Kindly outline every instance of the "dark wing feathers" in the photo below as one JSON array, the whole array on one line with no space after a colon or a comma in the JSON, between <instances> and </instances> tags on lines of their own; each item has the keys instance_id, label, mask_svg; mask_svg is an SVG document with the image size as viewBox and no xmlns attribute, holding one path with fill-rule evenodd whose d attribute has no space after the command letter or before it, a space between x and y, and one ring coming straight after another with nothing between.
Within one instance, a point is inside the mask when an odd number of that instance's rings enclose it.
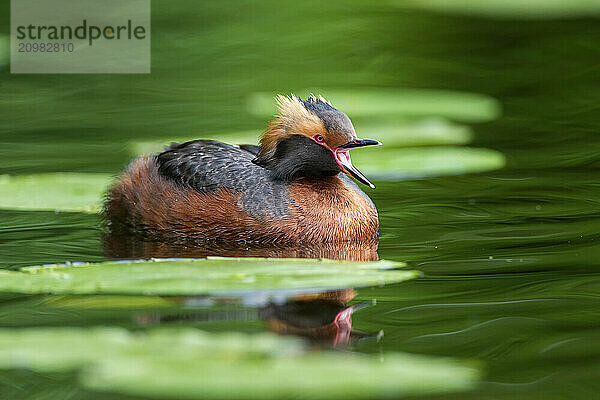
<instances>
[{"instance_id":1,"label":"dark wing feathers","mask_svg":"<svg viewBox=\"0 0 600 400\"><path fill-rule=\"evenodd\" d=\"M242 194L238 205L251 215L261 217L267 216L278 217L288 215L289 197L287 189L283 183L271 179L269 172L265 169L252 163L257 146L247 145L237 146L209 140L197 140L179 144L173 143L162 153L156 156L159 167L159 171L163 176L172 179L178 183L192 188L202 193L209 193L216 190L226 188Z\"/></svg>"},{"instance_id":2,"label":"dark wing feathers","mask_svg":"<svg viewBox=\"0 0 600 400\"><path fill-rule=\"evenodd\" d=\"M177 145L173 144L165 151L157 156L160 173L182 184L187 185L201 192L211 191L223 186L233 189L243 189L244 184L240 185L236 184L240 178L244 181L256 172L249 173L248 168L256 167L250 162L254 156L238 147L216 141L198 140Z\"/></svg>"}]
</instances>

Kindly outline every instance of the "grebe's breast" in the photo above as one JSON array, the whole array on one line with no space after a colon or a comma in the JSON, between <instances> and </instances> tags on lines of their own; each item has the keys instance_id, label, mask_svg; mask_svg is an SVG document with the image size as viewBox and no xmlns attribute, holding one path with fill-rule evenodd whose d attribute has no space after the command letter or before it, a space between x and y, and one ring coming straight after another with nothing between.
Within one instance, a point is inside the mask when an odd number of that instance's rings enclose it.
<instances>
[{"instance_id":1,"label":"grebe's breast","mask_svg":"<svg viewBox=\"0 0 600 400\"><path fill-rule=\"evenodd\" d=\"M378 237L378 213L371 199L348 177L341 173L334 177L300 178L295 180L288 186L291 201L290 210L292 215L298 219L298 223L303 230L317 239L332 238L336 241L359 241L372 239Z\"/></svg>"}]
</instances>

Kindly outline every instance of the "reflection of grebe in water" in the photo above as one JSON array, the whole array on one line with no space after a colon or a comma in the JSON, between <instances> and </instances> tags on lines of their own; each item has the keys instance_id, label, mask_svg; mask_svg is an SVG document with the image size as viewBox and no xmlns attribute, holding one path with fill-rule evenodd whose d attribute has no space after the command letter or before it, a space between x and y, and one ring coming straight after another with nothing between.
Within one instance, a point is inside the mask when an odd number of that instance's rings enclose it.
<instances>
[{"instance_id":1,"label":"reflection of grebe in water","mask_svg":"<svg viewBox=\"0 0 600 400\"><path fill-rule=\"evenodd\" d=\"M329 343L335 347L348 344L351 340L369 337L378 337L380 334L370 334L354 330L352 326L352 314L357 310L373 303L361 303L349 306L346 303L356 296L356 292L352 289L344 290L327 292L316 295L300 296L281 305L271 304L261 310L260 314L261 318L266 321L270 331L283 335L293 335L308 338L314 341Z\"/></svg>"},{"instance_id":2,"label":"reflection of grebe in water","mask_svg":"<svg viewBox=\"0 0 600 400\"><path fill-rule=\"evenodd\" d=\"M255 243L251 244L245 244L237 242L216 241L206 242L189 240L176 242L170 241L161 241L154 238L144 237L138 234L109 232L104 235L103 240L104 252L107 257L115 259L182 258L203 258L208 256L241 257L290 258L324 258L337 260L358 261L378 261L377 249L379 240L375 239L368 241L354 242L276 245Z\"/></svg>"},{"instance_id":3,"label":"reflection of grebe in water","mask_svg":"<svg viewBox=\"0 0 600 400\"><path fill-rule=\"evenodd\" d=\"M330 346L342 346L356 340L379 337L380 333L371 334L358 331L352 329L352 316L353 312L373 303L361 303L350 306L345 304L356 296L356 291L351 289L332 291L296 296L282 303L269 303L260 307L256 313L248 313L248 311L239 311L225 312L222 307L213 312L209 310L202 313L141 313L136 316L137 322L143 324L165 324L186 321L204 321L260 319L265 321L269 330L277 334L301 336L316 344ZM197 298L178 298L170 297L171 301L195 304Z\"/></svg>"},{"instance_id":4,"label":"reflection of grebe in water","mask_svg":"<svg viewBox=\"0 0 600 400\"><path fill-rule=\"evenodd\" d=\"M380 144L376 141L359 139L349 118L321 97L311 96L306 102L292 95L278 97L279 114L261 138L260 146L227 144L215 141L199 140L173 145L158 155L140 157L131 164L123 176L109 191L104 214L113 226L123 226L130 230L163 237L180 238L214 239L257 243L300 244L376 241L378 234L378 215L374 205L368 197L348 175L362 183L374 187L361 172L351 164L349 149Z\"/></svg>"}]
</instances>

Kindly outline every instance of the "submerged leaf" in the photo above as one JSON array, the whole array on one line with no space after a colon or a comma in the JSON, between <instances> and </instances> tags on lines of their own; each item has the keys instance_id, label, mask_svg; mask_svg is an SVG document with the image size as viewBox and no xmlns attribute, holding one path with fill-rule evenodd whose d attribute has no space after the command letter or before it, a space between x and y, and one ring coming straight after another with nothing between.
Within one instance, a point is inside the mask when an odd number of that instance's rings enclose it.
<instances>
[{"instance_id":1,"label":"submerged leaf","mask_svg":"<svg viewBox=\"0 0 600 400\"><path fill-rule=\"evenodd\" d=\"M343 91L330 90L319 92L329 100L338 109L352 117L382 117L386 118L392 116L399 117L442 117L454 120L469 122L480 122L493 120L500 115L500 105L495 99L481 94L453 91L422 89L363 89L365 90ZM264 116L272 115L275 111L274 93L255 93L249 99L249 111L257 115ZM308 95L308 91L304 90L296 93L304 98Z\"/></svg>"},{"instance_id":2,"label":"submerged leaf","mask_svg":"<svg viewBox=\"0 0 600 400\"><path fill-rule=\"evenodd\" d=\"M137 294L160 295L185 295L236 292L254 290L292 289L297 291L333 289L373 286L399 282L416 277L417 271L397 270L404 264L390 261L366 262L348 262L324 260L227 258L212 257L207 259L158 259L150 261L118 261L72 265L55 265L23 268L19 271L0 271L0 292L50 294Z\"/></svg>"},{"instance_id":3,"label":"submerged leaf","mask_svg":"<svg viewBox=\"0 0 600 400\"><path fill-rule=\"evenodd\" d=\"M266 334L248 335L235 333L214 335L193 329L154 329L141 334L113 328L34 328L32 329L0 330L0 367L5 369L24 368L40 372L65 371L82 371L80 383L88 388L105 391L158 398L307 398L312 399L393 397L409 394L427 394L461 390L471 387L478 376L478 369L447 359L417 356L399 353L391 353L379 356L326 352L317 354L307 353L299 340Z\"/></svg>"},{"instance_id":4,"label":"submerged leaf","mask_svg":"<svg viewBox=\"0 0 600 400\"><path fill-rule=\"evenodd\" d=\"M65 173L49 173L47 174L26 175L18 176L0 175L0 209L62 211L87 212L91 213L98 212L101 208L103 197L112 179L111 175L107 174Z\"/></svg>"}]
</instances>

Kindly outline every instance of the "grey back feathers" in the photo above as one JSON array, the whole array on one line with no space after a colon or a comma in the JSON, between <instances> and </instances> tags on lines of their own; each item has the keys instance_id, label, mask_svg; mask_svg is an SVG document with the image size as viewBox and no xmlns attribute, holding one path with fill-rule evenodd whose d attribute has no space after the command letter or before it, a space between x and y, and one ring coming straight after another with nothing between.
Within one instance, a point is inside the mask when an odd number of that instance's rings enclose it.
<instances>
[{"instance_id":1,"label":"grey back feathers","mask_svg":"<svg viewBox=\"0 0 600 400\"><path fill-rule=\"evenodd\" d=\"M173 144L165 151L157 156L159 171L163 176L170 178L182 185L190 187L202 193L208 193L225 188L241 194L238 206L252 216L261 218L288 216L290 200L287 188L284 182L278 182L271 179L269 171L252 163L255 148L251 147L247 150L241 147L227 144L216 141L198 140L179 144Z\"/></svg>"}]
</instances>

